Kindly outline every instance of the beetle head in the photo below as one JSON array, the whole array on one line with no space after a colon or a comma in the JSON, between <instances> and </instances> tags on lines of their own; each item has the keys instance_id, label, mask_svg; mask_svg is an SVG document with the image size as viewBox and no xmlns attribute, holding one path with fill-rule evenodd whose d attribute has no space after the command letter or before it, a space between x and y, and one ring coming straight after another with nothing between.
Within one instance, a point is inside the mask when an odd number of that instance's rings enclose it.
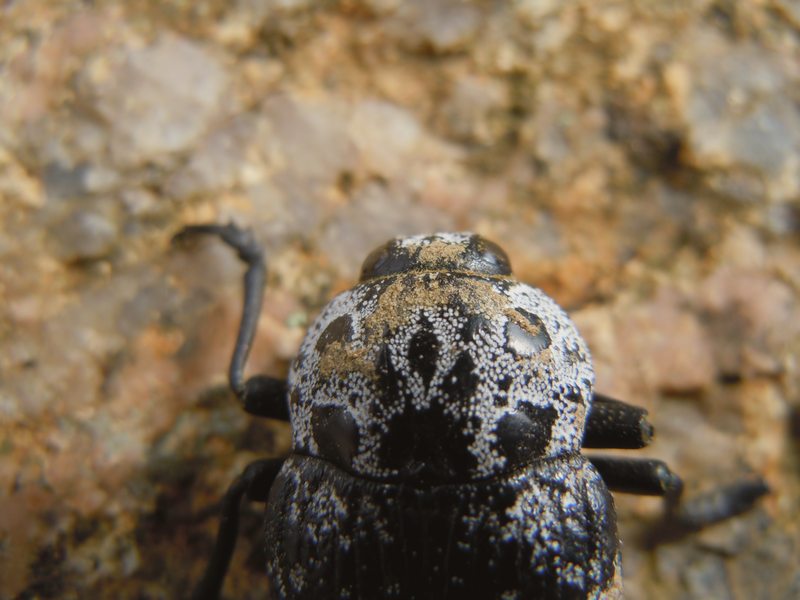
<instances>
[{"instance_id":1,"label":"beetle head","mask_svg":"<svg viewBox=\"0 0 800 600\"><path fill-rule=\"evenodd\" d=\"M360 280L363 282L374 278L403 273L418 271L432 271L465 272L486 275L511 275L511 270L508 256L498 245L476 234L468 233L437 233L435 234L396 238L375 249L365 260L362 267Z\"/></svg>"}]
</instances>

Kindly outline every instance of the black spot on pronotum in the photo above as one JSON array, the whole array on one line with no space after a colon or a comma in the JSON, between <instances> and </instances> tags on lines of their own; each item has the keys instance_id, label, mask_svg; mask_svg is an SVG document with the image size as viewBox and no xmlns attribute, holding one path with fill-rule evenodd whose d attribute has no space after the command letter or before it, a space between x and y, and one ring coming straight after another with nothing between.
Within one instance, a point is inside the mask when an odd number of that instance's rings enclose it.
<instances>
[{"instance_id":1,"label":"black spot on pronotum","mask_svg":"<svg viewBox=\"0 0 800 600\"><path fill-rule=\"evenodd\" d=\"M529 403L523 403L519 411L506 414L500 420L497 427L497 441L503 453L507 458L511 466L526 464L531 458L544 456L546 449L550 442L552 427L558 416L556 409L551 406L542 407L533 405Z\"/></svg>"},{"instance_id":2,"label":"black spot on pronotum","mask_svg":"<svg viewBox=\"0 0 800 600\"><path fill-rule=\"evenodd\" d=\"M331 321L319 337L316 343L316 351L322 354L331 343L338 342L344 343L352 339L353 332L352 329L352 320L350 315L343 315Z\"/></svg>"},{"instance_id":3,"label":"black spot on pronotum","mask_svg":"<svg viewBox=\"0 0 800 600\"><path fill-rule=\"evenodd\" d=\"M345 408L333 406L316 406L312 408L311 421L314 439L316 442L321 456L345 469L349 466L358 447L358 428L354 418Z\"/></svg>"},{"instance_id":4,"label":"black spot on pronotum","mask_svg":"<svg viewBox=\"0 0 800 600\"><path fill-rule=\"evenodd\" d=\"M510 319L506 325L507 346L516 356L527 358L532 357L550 346L551 341L541 321L540 326L532 331L519 325Z\"/></svg>"},{"instance_id":5,"label":"black spot on pronotum","mask_svg":"<svg viewBox=\"0 0 800 600\"><path fill-rule=\"evenodd\" d=\"M427 318L423 317L420 324L420 328L412 337L409 343L408 352L408 361L412 371L418 374L421 378L426 389L428 388L435 372L440 350L440 343L436 335L432 330L432 326Z\"/></svg>"},{"instance_id":6,"label":"black spot on pronotum","mask_svg":"<svg viewBox=\"0 0 800 600\"><path fill-rule=\"evenodd\" d=\"M405 481L422 483L466 481L477 465L477 459L468 449L475 439L475 434L480 428L476 418L450 414L447 410L447 400L437 399L425 407L413 408L396 415L388 421L381 437L379 451L383 465L397 472L397 477Z\"/></svg>"},{"instance_id":7,"label":"black spot on pronotum","mask_svg":"<svg viewBox=\"0 0 800 600\"><path fill-rule=\"evenodd\" d=\"M475 371L475 364L468 352L463 352L458 357L450 370L444 375L441 385L441 389L443 401L452 400L459 398L468 398L474 395L477 386L479 382L479 378Z\"/></svg>"},{"instance_id":8,"label":"black spot on pronotum","mask_svg":"<svg viewBox=\"0 0 800 600\"><path fill-rule=\"evenodd\" d=\"M464 342L470 342L474 341L480 343L491 330L491 323L489 319L482 315L478 314L468 314L465 326L462 329L461 334ZM467 312L463 309L462 313Z\"/></svg>"}]
</instances>

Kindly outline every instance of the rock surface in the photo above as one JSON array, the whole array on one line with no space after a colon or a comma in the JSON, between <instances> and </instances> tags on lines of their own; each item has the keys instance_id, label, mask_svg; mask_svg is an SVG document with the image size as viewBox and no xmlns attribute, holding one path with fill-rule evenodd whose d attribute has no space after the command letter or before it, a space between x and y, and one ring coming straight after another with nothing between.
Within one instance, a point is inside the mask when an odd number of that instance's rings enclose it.
<instances>
[{"instance_id":1,"label":"rock surface","mask_svg":"<svg viewBox=\"0 0 800 600\"><path fill-rule=\"evenodd\" d=\"M307 324L331 295L351 285L367 252L390 236L438 230L474 230L504 245L519 278L543 288L574 315L594 354L599 390L648 408L659 435L643 454L667 460L694 493L756 472L768 480L774 492L750 513L668 545L647 550L640 537L662 510L657 500L617 495L628 598L797 598L800 594L800 402L800 110L800 19L796 1L665 3L521 0L511 3L394 0L128 3L35 0L5 4L0 29L0 591L0 598L178 598L199 578L215 532L214 506L230 481L255 457L286 452L290 435L285 425L247 418L226 391L225 374L240 310L240 264L229 251L211 240L184 250L170 247L170 237L185 223L232 220L251 226L270 254L269 286L250 369L283 376ZM249 507L224 596L239 599L263 597L265 582L259 532L260 507Z\"/></svg>"}]
</instances>

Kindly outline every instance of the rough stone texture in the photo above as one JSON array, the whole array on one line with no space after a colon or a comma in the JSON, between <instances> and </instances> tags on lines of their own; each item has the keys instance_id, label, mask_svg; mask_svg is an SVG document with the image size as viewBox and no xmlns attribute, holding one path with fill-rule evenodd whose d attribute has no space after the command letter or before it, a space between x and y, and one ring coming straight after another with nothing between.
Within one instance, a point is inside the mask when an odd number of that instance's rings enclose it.
<instances>
[{"instance_id":1,"label":"rough stone texture","mask_svg":"<svg viewBox=\"0 0 800 600\"><path fill-rule=\"evenodd\" d=\"M185 223L232 220L251 225L270 253L270 279L251 370L283 375L309 320L332 294L352 284L365 253L389 236L438 230L474 230L504 245L520 279L541 287L571 311L594 353L599 390L648 407L659 436L646 454L667 460L686 479L690 494L755 472L767 477L774 491L755 511L672 544L646 550L640 535L660 514L658 500L618 495L627 598L797 598L800 594L800 438L800 301L800 94L800 13L796 2L470 1L351 0L340 2L93 2L33 0L5 3L0 13L0 588L0 598L174 598L197 580L213 538L215 501L248 460L286 450L290 436L284 425L247 418L225 391L225 372L239 312L241 268L233 255L215 241L182 250L170 248L169 237ZM225 594L232 599L264 596L258 506L248 510Z\"/></svg>"}]
</instances>

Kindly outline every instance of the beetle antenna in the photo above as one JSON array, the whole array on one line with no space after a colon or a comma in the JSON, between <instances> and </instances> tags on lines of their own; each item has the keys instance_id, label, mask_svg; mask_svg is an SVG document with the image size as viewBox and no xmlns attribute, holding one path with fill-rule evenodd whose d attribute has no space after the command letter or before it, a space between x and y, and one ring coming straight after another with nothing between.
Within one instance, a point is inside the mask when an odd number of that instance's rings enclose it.
<instances>
[{"instance_id":1,"label":"beetle antenna","mask_svg":"<svg viewBox=\"0 0 800 600\"><path fill-rule=\"evenodd\" d=\"M198 235L215 235L236 251L238 256L247 266L243 282L243 307L241 320L228 372L229 383L232 390L246 411L257 416L288 420L288 408L286 404L286 381L262 375L257 375L245 380L244 370L254 339L263 301L267 267L263 251L250 230L241 228L232 223L226 225L208 224L186 226L172 238L173 243L181 243Z\"/></svg>"}]
</instances>

